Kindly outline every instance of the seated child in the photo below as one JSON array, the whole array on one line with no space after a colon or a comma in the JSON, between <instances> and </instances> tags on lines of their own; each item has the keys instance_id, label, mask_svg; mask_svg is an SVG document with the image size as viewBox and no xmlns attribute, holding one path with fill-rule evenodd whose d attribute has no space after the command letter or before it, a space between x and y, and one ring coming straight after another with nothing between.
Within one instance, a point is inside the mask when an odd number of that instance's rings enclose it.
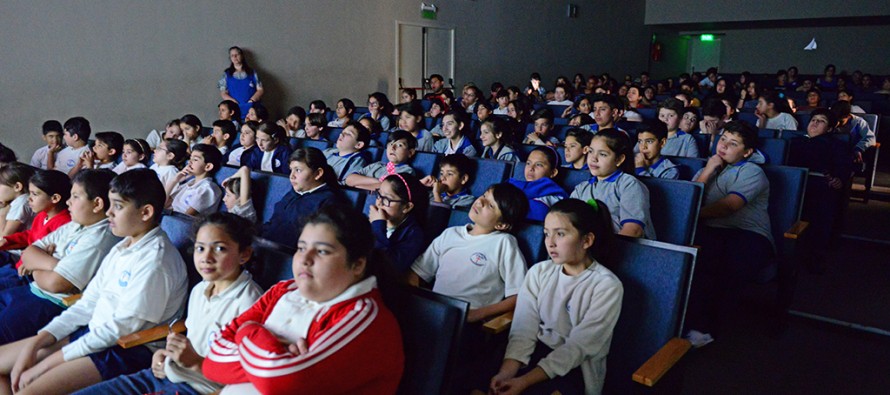
<instances>
[{"instance_id":1,"label":"seated child","mask_svg":"<svg viewBox=\"0 0 890 395\"><path fill-rule=\"evenodd\" d=\"M23 252L20 272L33 278L29 285L13 287L0 291L0 345L23 339L33 335L66 309L62 299L84 290L97 271L102 260L109 251L120 239L112 234L106 214L109 207L108 194L109 186L115 174L108 170L84 170L77 174L73 180L68 205L71 221L33 243Z\"/></svg>"},{"instance_id":2,"label":"seated child","mask_svg":"<svg viewBox=\"0 0 890 395\"><path fill-rule=\"evenodd\" d=\"M187 114L180 119L180 127L182 131L183 140L189 148L189 150L197 144L201 143L202 124L200 119L196 116L192 114Z\"/></svg>"},{"instance_id":3,"label":"seated child","mask_svg":"<svg viewBox=\"0 0 890 395\"><path fill-rule=\"evenodd\" d=\"M592 124L592 118L590 116L592 109L592 103L590 97L586 95L582 95L574 101L573 105L566 108L563 112L561 116L563 118L575 118L575 116L583 114L588 116Z\"/></svg>"},{"instance_id":4,"label":"seated child","mask_svg":"<svg viewBox=\"0 0 890 395\"><path fill-rule=\"evenodd\" d=\"M280 282L263 295L251 308L226 325L210 346L209 355L204 359L202 370L208 379L229 385L238 393L290 394L294 393L391 394L396 392L405 365L399 324L384 303L377 285L379 273L384 263L373 252L374 242L369 223L360 212L350 207L327 206L309 217L301 233L293 261L294 279Z\"/></svg>"},{"instance_id":5,"label":"seated child","mask_svg":"<svg viewBox=\"0 0 890 395\"><path fill-rule=\"evenodd\" d=\"M234 175L223 181L222 185L225 190L223 201L228 212L242 217L255 224L258 218L251 196L251 186L250 169L243 165Z\"/></svg>"},{"instance_id":6,"label":"seated child","mask_svg":"<svg viewBox=\"0 0 890 395\"><path fill-rule=\"evenodd\" d=\"M275 205L272 217L262 227L262 237L290 247L295 246L299 232L308 216L323 206L333 204L346 204L336 189L338 185L335 173L327 163L322 151L312 147L296 149L289 159L290 179L293 189L288 191Z\"/></svg>"},{"instance_id":7,"label":"seated child","mask_svg":"<svg viewBox=\"0 0 890 395\"><path fill-rule=\"evenodd\" d=\"M122 336L169 322L181 313L187 290L187 274L182 257L159 227L165 197L163 187L150 169L136 169L116 176L110 185L108 218L112 232L123 240L113 247L103 260L96 275L85 290L81 299L54 319L34 336L0 347L0 375L5 383L10 383L12 391L45 394L67 394L96 383L150 367L153 344L124 349L114 343Z\"/></svg>"},{"instance_id":8,"label":"seated child","mask_svg":"<svg viewBox=\"0 0 890 395\"><path fill-rule=\"evenodd\" d=\"M409 164L412 160L416 152L417 144L417 140L409 132L402 130L398 130L393 132L389 135L387 143L386 158L388 163L379 162L371 163L355 173L348 175L345 180L344 184L348 186L369 190L379 189L380 181L384 176L395 173L414 174L414 170Z\"/></svg>"},{"instance_id":9,"label":"seated child","mask_svg":"<svg viewBox=\"0 0 890 395\"><path fill-rule=\"evenodd\" d=\"M594 123L593 118L588 114L580 113L576 114L569 119L568 124L569 126L578 127L587 126L585 130L589 131L590 125Z\"/></svg>"},{"instance_id":10,"label":"seated child","mask_svg":"<svg viewBox=\"0 0 890 395\"><path fill-rule=\"evenodd\" d=\"M875 146L875 133L868 124L862 117L851 113L850 107L850 103L845 101L838 101L832 105L830 109L838 121L837 132L850 135L850 142L854 146L853 157L853 163L861 165L863 162L863 153L870 147Z\"/></svg>"},{"instance_id":11,"label":"seated child","mask_svg":"<svg viewBox=\"0 0 890 395\"><path fill-rule=\"evenodd\" d=\"M623 112L623 105L619 99L615 96L610 94L600 94L592 97L592 109L590 113L595 123L585 126L595 133L600 130L616 128L615 124L620 118Z\"/></svg>"},{"instance_id":12,"label":"seated child","mask_svg":"<svg viewBox=\"0 0 890 395\"><path fill-rule=\"evenodd\" d=\"M342 128L349 121L353 121L352 117L355 110L355 105L349 98L343 98L338 101L336 109L335 108L336 119L335 119L327 124L328 127L337 128Z\"/></svg>"},{"instance_id":13,"label":"seated child","mask_svg":"<svg viewBox=\"0 0 890 395\"><path fill-rule=\"evenodd\" d=\"M567 132L564 144L565 154L565 163L563 167L579 170L588 170L587 161L587 151L593 136L592 132L579 128L570 128Z\"/></svg>"},{"instance_id":14,"label":"seated child","mask_svg":"<svg viewBox=\"0 0 890 395\"><path fill-rule=\"evenodd\" d=\"M525 181L510 178L509 183L521 189L529 201L529 207L527 219L534 221L543 221L550 207L557 202L569 196L553 179L559 173L559 157L555 149L551 147L537 147L529 155L524 169Z\"/></svg>"},{"instance_id":15,"label":"seated child","mask_svg":"<svg viewBox=\"0 0 890 395\"><path fill-rule=\"evenodd\" d=\"M252 149L256 149L256 133L260 125L260 124L254 121L246 121L241 127L241 131L239 139L239 145L232 149L228 154L227 165L239 167L241 166L241 157L243 156L244 152Z\"/></svg>"},{"instance_id":16,"label":"seated child","mask_svg":"<svg viewBox=\"0 0 890 395\"><path fill-rule=\"evenodd\" d=\"M508 111L509 98L509 94L506 89L502 89L496 93L495 98L496 96L497 107L492 110L494 115L507 115Z\"/></svg>"},{"instance_id":17,"label":"seated child","mask_svg":"<svg viewBox=\"0 0 890 395\"><path fill-rule=\"evenodd\" d=\"M442 129L444 138L434 143L433 152L441 153L445 155L460 153L469 157L476 156L476 150L467 134L469 130L469 117L465 112L459 111L452 111L444 116L442 120Z\"/></svg>"},{"instance_id":18,"label":"seated child","mask_svg":"<svg viewBox=\"0 0 890 395\"><path fill-rule=\"evenodd\" d=\"M71 179L82 169L113 169L117 166L117 162L123 153L124 143L124 138L120 133L111 131L97 133L95 136L95 142L91 150L84 151L77 163L68 174Z\"/></svg>"},{"instance_id":19,"label":"seated child","mask_svg":"<svg viewBox=\"0 0 890 395\"><path fill-rule=\"evenodd\" d=\"M766 91L758 100L755 114L758 118L757 127L766 129L785 130L798 130L798 124L796 119L795 119L784 95L776 92Z\"/></svg>"},{"instance_id":20,"label":"seated child","mask_svg":"<svg viewBox=\"0 0 890 395\"><path fill-rule=\"evenodd\" d=\"M369 130L370 134L369 146L374 147L379 146L379 143L377 141L380 137L381 133L384 131L381 126L378 122L368 117L362 117L358 122L363 126Z\"/></svg>"},{"instance_id":21,"label":"seated child","mask_svg":"<svg viewBox=\"0 0 890 395\"><path fill-rule=\"evenodd\" d=\"M65 204L71 193L71 183L67 175L58 171L50 170L37 170L29 180L29 194L28 203L32 211L36 214L29 229L10 234L0 239L0 265L5 265L0 268L0 289L5 289L14 286L26 284L26 280L19 275L18 269L22 264L20 257L14 254L10 254L8 250L23 249L54 231L72 220ZM16 263L13 268L12 263Z\"/></svg>"},{"instance_id":22,"label":"seated child","mask_svg":"<svg viewBox=\"0 0 890 395\"><path fill-rule=\"evenodd\" d=\"M490 393L519 392L527 388L532 393L599 394L602 390L606 363L614 328L619 317L623 295L623 286L619 279L599 261L607 255L611 233L610 217L605 204L590 205L575 199L567 199L554 204L544 222L545 245L551 258L531 266L518 296L507 348L500 370L490 381Z\"/></svg>"},{"instance_id":23,"label":"seated child","mask_svg":"<svg viewBox=\"0 0 890 395\"><path fill-rule=\"evenodd\" d=\"M484 148L482 153L481 158L486 159L493 159L511 162L518 162L519 158L510 145L512 138L512 129L506 120L494 117L483 122L480 127L480 140Z\"/></svg>"},{"instance_id":24,"label":"seated child","mask_svg":"<svg viewBox=\"0 0 890 395\"><path fill-rule=\"evenodd\" d=\"M165 188L168 195L168 207L174 211L193 216L201 215L205 216L217 211L220 200L222 196L222 192L212 177L219 169L222 157L221 153L213 146L205 144L199 144L193 147L187 166L169 181ZM186 183L182 181L191 177Z\"/></svg>"},{"instance_id":25,"label":"seated child","mask_svg":"<svg viewBox=\"0 0 890 395\"><path fill-rule=\"evenodd\" d=\"M549 135L553 130L553 123L554 116L552 111L548 108L543 108L536 111L532 116L532 121L534 124L534 128L533 132L529 133L524 140L522 144L547 145L553 146L560 143L558 139Z\"/></svg>"},{"instance_id":26,"label":"seated child","mask_svg":"<svg viewBox=\"0 0 890 395\"><path fill-rule=\"evenodd\" d=\"M400 112L399 121L399 129L409 133L417 140L416 149L427 152L432 152L434 141L431 133L423 128L423 109L420 103L414 102L399 105Z\"/></svg>"},{"instance_id":27,"label":"seated child","mask_svg":"<svg viewBox=\"0 0 890 395\"><path fill-rule=\"evenodd\" d=\"M676 164L660 154L667 140L667 129L664 123L660 122L648 122L640 124L643 127L638 129L638 140L637 144L640 152L635 155L635 173L639 176L645 176L657 178L673 179L675 180L679 178L679 172Z\"/></svg>"},{"instance_id":28,"label":"seated child","mask_svg":"<svg viewBox=\"0 0 890 395\"><path fill-rule=\"evenodd\" d=\"M189 156L188 151L188 146L182 140L174 139L168 139L159 143L155 149L153 157L154 163L150 168L156 172L161 183L166 186L177 174L184 166Z\"/></svg>"},{"instance_id":29,"label":"seated child","mask_svg":"<svg viewBox=\"0 0 890 395\"><path fill-rule=\"evenodd\" d=\"M3 167L7 165L19 161L14 151L8 147L0 143L0 167Z\"/></svg>"},{"instance_id":30,"label":"seated child","mask_svg":"<svg viewBox=\"0 0 890 395\"><path fill-rule=\"evenodd\" d=\"M257 150L250 149L243 152L241 159L241 165L249 167L252 170L257 170L282 174L288 174L287 162L292 152L287 142L285 133L283 128L271 122L267 122L260 125L257 131L256 136Z\"/></svg>"},{"instance_id":31,"label":"seated child","mask_svg":"<svg viewBox=\"0 0 890 395\"><path fill-rule=\"evenodd\" d=\"M612 218L613 229L616 233L632 237L644 237L651 240L656 239L655 230L651 223L649 193L648 188L633 175L633 168L630 159L633 154L629 137L624 133L615 129L603 129L598 132L592 140L588 154L588 166L592 176L589 181L577 185L570 196L583 201L599 200L605 203L608 208Z\"/></svg>"},{"instance_id":32,"label":"seated child","mask_svg":"<svg viewBox=\"0 0 890 395\"><path fill-rule=\"evenodd\" d=\"M29 164L35 168L47 170L48 166L48 159L49 151L53 151L54 155L64 148L62 140L63 130L61 123L55 120L48 120L43 123L42 128L42 138L46 145L40 148L35 151Z\"/></svg>"},{"instance_id":33,"label":"seated child","mask_svg":"<svg viewBox=\"0 0 890 395\"><path fill-rule=\"evenodd\" d=\"M368 96L368 113L364 114L361 118L368 118L378 122L383 130L388 130L392 129L390 115L393 107L388 98L383 92L374 92Z\"/></svg>"},{"instance_id":34,"label":"seated child","mask_svg":"<svg viewBox=\"0 0 890 395\"><path fill-rule=\"evenodd\" d=\"M477 121L477 125L487 121L494 118L491 117L494 113L492 104L488 102L484 101L480 101L477 107L476 111ZM508 116L505 112L504 117Z\"/></svg>"},{"instance_id":35,"label":"seated child","mask_svg":"<svg viewBox=\"0 0 890 395\"><path fill-rule=\"evenodd\" d=\"M180 126L180 119L174 119L166 123L165 128L163 133L153 129L146 138L146 141L153 150L163 141L169 139L182 139L183 135Z\"/></svg>"},{"instance_id":36,"label":"seated child","mask_svg":"<svg viewBox=\"0 0 890 395\"><path fill-rule=\"evenodd\" d=\"M239 122L242 118L241 111L240 107L237 102L230 100L224 100L219 103L218 108L219 120L229 121L233 123L236 127L240 126Z\"/></svg>"},{"instance_id":37,"label":"seated child","mask_svg":"<svg viewBox=\"0 0 890 395\"><path fill-rule=\"evenodd\" d=\"M443 137L442 124L442 119L446 113L445 108L448 108L441 99L430 99L430 110L424 114L424 125L428 125L427 119L431 117L433 126L429 131L434 137Z\"/></svg>"},{"instance_id":38,"label":"seated child","mask_svg":"<svg viewBox=\"0 0 890 395\"><path fill-rule=\"evenodd\" d=\"M82 117L74 117L67 120L63 126L64 132L63 137L66 147L60 150L56 148L47 151L47 170L57 170L67 174L75 167L80 157L84 152L89 150L88 142L91 134L91 127L89 121Z\"/></svg>"},{"instance_id":39,"label":"seated child","mask_svg":"<svg viewBox=\"0 0 890 395\"><path fill-rule=\"evenodd\" d=\"M414 176L407 174L402 175L397 173L385 177L375 195L375 203L369 207L369 218L375 239L375 247L386 255L399 273L406 274L415 260L423 251L426 246L426 239L421 224L428 209L428 201L425 197L425 189Z\"/></svg>"},{"instance_id":40,"label":"seated child","mask_svg":"<svg viewBox=\"0 0 890 395\"><path fill-rule=\"evenodd\" d=\"M235 215L226 213L215 213L200 222L196 235L193 261L202 281L195 285L190 294L186 321L187 335L173 332L167 336L166 347L154 352L151 367L132 374L100 383L78 392L77 395L138 393L167 394L205 394L220 390L221 386L205 377L201 370L204 359L209 353L210 344L228 322L249 309L262 294L262 290L252 279L250 274L244 267L251 258L253 237L255 233L253 224Z\"/></svg>"},{"instance_id":41,"label":"seated child","mask_svg":"<svg viewBox=\"0 0 890 395\"><path fill-rule=\"evenodd\" d=\"M0 237L4 237L17 232L30 229L35 214L31 209L28 202L29 188L29 182L35 171L33 167L17 163L12 163L0 168Z\"/></svg>"},{"instance_id":42,"label":"seated child","mask_svg":"<svg viewBox=\"0 0 890 395\"><path fill-rule=\"evenodd\" d=\"M468 189L471 182L474 163L463 154L455 154L446 156L439 161L439 176L427 176L420 180L423 186L432 189L429 193L429 199L434 202L447 204L453 208L461 208L470 207L476 198L470 194Z\"/></svg>"},{"instance_id":43,"label":"seated child","mask_svg":"<svg viewBox=\"0 0 890 395\"><path fill-rule=\"evenodd\" d=\"M668 136L665 144L662 150L662 155L671 156L692 157L694 158L699 156L698 147L694 137L679 129L680 115L683 110L683 105L678 100L669 98L659 105L658 113L658 117L661 122L664 122L668 131Z\"/></svg>"},{"instance_id":44,"label":"seated child","mask_svg":"<svg viewBox=\"0 0 890 395\"><path fill-rule=\"evenodd\" d=\"M680 122L678 126L678 129L688 134L694 134L698 130L699 126L699 115L698 117L699 109L697 108L689 107L685 107L682 112Z\"/></svg>"},{"instance_id":45,"label":"seated child","mask_svg":"<svg viewBox=\"0 0 890 395\"><path fill-rule=\"evenodd\" d=\"M318 141L327 141L325 134L327 131L327 121L326 116L322 113L312 113L307 116L307 122L305 126L304 133L296 135L299 138L305 138Z\"/></svg>"},{"instance_id":46,"label":"seated child","mask_svg":"<svg viewBox=\"0 0 890 395\"><path fill-rule=\"evenodd\" d=\"M285 119L280 120L276 123L286 129L287 138L292 138L296 137L298 138L305 137L305 130L303 130L303 125L307 115L305 109L299 106L294 106L289 109L286 115ZM243 128L242 133L243 135Z\"/></svg>"},{"instance_id":47,"label":"seated child","mask_svg":"<svg viewBox=\"0 0 890 395\"><path fill-rule=\"evenodd\" d=\"M228 153L230 141L233 139L237 132L236 125L232 122L224 120L216 120L212 125L212 131L211 135L204 138L202 142L204 144L214 145L224 157Z\"/></svg>"},{"instance_id":48,"label":"seated child","mask_svg":"<svg viewBox=\"0 0 890 395\"><path fill-rule=\"evenodd\" d=\"M696 234L696 244L701 246L699 258L694 273L696 279L690 297L690 323L687 327L704 332L714 324L705 318L729 306L730 299L740 283L753 279L762 268L769 264L774 253L774 247L768 210L769 196L769 181L760 166L746 160L753 155L759 131L751 125L743 122L734 121L727 123L718 143L717 154L711 157L705 167L694 176L693 180L705 184L703 203L700 215L702 229ZM692 338L699 337L691 333Z\"/></svg>"},{"instance_id":49,"label":"seated child","mask_svg":"<svg viewBox=\"0 0 890 395\"><path fill-rule=\"evenodd\" d=\"M557 105L570 106L570 107L574 104L571 98L571 92L567 92L568 88L566 85L557 85L554 89L554 95L553 99L547 102L548 105Z\"/></svg>"},{"instance_id":50,"label":"seated child","mask_svg":"<svg viewBox=\"0 0 890 395\"><path fill-rule=\"evenodd\" d=\"M324 115L325 115L328 110L325 102L321 100L315 100L310 103L309 109L309 113L312 114L318 113Z\"/></svg>"},{"instance_id":51,"label":"seated child","mask_svg":"<svg viewBox=\"0 0 890 395\"><path fill-rule=\"evenodd\" d=\"M113 168L113 171L118 174L134 169L146 168L149 158L150 148L145 140L141 139L127 139L124 143L121 155L121 162Z\"/></svg>"},{"instance_id":52,"label":"seated child","mask_svg":"<svg viewBox=\"0 0 890 395\"><path fill-rule=\"evenodd\" d=\"M328 163L332 168L337 176L338 182L343 183L348 175L357 172L367 165L368 159L363 150L370 144L370 131L358 122L349 120L345 125L336 142L336 146L328 149L324 151Z\"/></svg>"},{"instance_id":53,"label":"seated child","mask_svg":"<svg viewBox=\"0 0 890 395\"><path fill-rule=\"evenodd\" d=\"M260 123L270 120L268 110L261 102L256 102L247 110L247 114L243 117L245 121L252 121Z\"/></svg>"}]
</instances>

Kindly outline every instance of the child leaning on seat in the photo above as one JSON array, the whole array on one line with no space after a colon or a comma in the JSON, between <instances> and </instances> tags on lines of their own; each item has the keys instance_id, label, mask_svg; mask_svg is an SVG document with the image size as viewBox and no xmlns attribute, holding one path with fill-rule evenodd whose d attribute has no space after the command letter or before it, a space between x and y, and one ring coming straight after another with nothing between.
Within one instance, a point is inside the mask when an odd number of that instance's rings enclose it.
<instances>
[{"instance_id":1,"label":"child leaning on seat","mask_svg":"<svg viewBox=\"0 0 890 395\"><path fill-rule=\"evenodd\" d=\"M116 176L110 186L109 225L116 236L126 238L112 248L100 265L99 270L79 301L54 319L34 336L0 347L0 381L17 393L65 394L120 375L133 373L151 366L152 345L124 349L114 344L119 337L168 322L181 313L187 290L187 275L183 259L159 226L165 198L164 190L154 173L147 169L135 169Z\"/></svg>"},{"instance_id":2,"label":"child leaning on seat","mask_svg":"<svg viewBox=\"0 0 890 395\"><path fill-rule=\"evenodd\" d=\"M225 213L213 213L199 223L194 246L194 265L203 280L191 290L186 321L187 336L180 333L172 333L167 336L166 348L155 351L150 368L97 384L76 393L78 395L124 393L205 394L220 390L221 386L205 377L201 371L201 365L209 352L210 344L219 334L224 325L248 309L262 295L262 291L245 268L251 258L253 237L255 233L253 224L233 214Z\"/></svg>"}]
</instances>

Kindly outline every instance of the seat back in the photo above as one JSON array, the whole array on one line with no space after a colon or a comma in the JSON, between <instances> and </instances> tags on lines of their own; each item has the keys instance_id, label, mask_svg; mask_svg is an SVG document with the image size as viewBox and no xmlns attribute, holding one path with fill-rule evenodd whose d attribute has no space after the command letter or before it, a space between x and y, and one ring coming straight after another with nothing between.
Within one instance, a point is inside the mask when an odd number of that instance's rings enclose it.
<instances>
[{"instance_id":1,"label":"seat back","mask_svg":"<svg viewBox=\"0 0 890 395\"><path fill-rule=\"evenodd\" d=\"M798 113L794 114L795 119L798 121L798 130L800 130L805 131L809 123L812 116L809 112L803 113Z\"/></svg>"},{"instance_id":2,"label":"seat back","mask_svg":"<svg viewBox=\"0 0 890 395\"><path fill-rule=\"evenodd\" d=\"M644 177L640 179L649 190L650 204L650 213L658 241L681 245L691 245L694 239L703 193L703 184L687 181L663 179L659 178Z\"/></svg>"},{"instance_id":3,"label":"seat back","mask_svg":"<svg viewBox=\"0 0 890 395\"><path fill-rule=\"evenodd\" d=\"M365 207L367 194L366 191L361 190L352 188L345 187L341 189L345 198L350 202L351 202L354 208L359 209Z\"/></svg>"},{"instance_id":4,"label":"seat back","mask_svg":"<svg viewBox=\"0 0 890 395\"><path fill-rule=\"evenodd\" d=\"M385 148L377 146L373 146L365 148L367 154L370 159L369 163L378 162L381 160L385 151Z\"/></svg>"},{"instance_id":5,"label":"seat back","mask_svg":"<svg viewBox=\"0 0 890 395\"><path fill-rule=\"evenodd\" d=\"M163 214L160 226L174 246L178 250L186 264L188 279L189 289L198 283L203 280L193 264L193 258L194 236L196 232L196 222L195 218L184 214L173 212Z\"/></svg>"},{"instance_id":6,"label":"seat back","mask_svg":"<svg viewBox=\"0 0 890 395\"><path fill-rule=\"evenodd\" d=\"M327 133L327 141L331 142L331 144L334 144L338 139L343 130L343 128L329 128L326 133Z\"/></svg>"},{"instance_id":7,"label":"seat back","mask_svg":"<svg viewBox=\"0 0 890 395\"><path fill-rule=\"evenodd\" d=\"M804 168L785 166L768 166L762 166L769 183L770 190L768 208L772 235L776 243L777 250L782 254L784 245L784 233L795 223L800 219L806 187L808 170Z\"/></svg>"},{"instance_id":8,"label":"seat back","mask_svg":"<svg viewBox=\"0 0 890 395\"><path fill-rule=\"evenodd\" d=\"M399 324L402 336L405 359L405 369L397 393L405 395L422 394L451 394L452 377L456 367L463 329L469 306L467 302L431 292L417 287L399 287L384 293L385 303L393 313Z\"/></svg>"},{"instance_id":9,"label":"seat back","mask_svg":"<svg viewBox=\"0 0 890 395\"><path fill-rule=\"evenodd\" d=\"M875 114L861 114L860 116L864 119L869 126L869 127L877 136L878 130L879 132L878 126L879 116Z\"/></svg>"},{"instance_id":10,"label":"seat back","mask_svg":"<svg viewBox=\"0 0 890 395\"><path fill-rule=\"evenodd\" d=\"M437 168L439 159L441 154L417 151L410 165L415 170L415 174L418 178L422 178L428 175L437 174Z\"/></svg>"},{"instance_id":11,"label":"seat back","mask_svg":"<svg viewBox=\"0 0 890 395\"><path fill-rule=\"evenodd\" d=\"M257 237L253 243L255 259L251 269L254 281L264 289L268 289L277 283L286 280L293 279L292 263L295 249Z\"/></svg>"},{"instance_id":12,"label":"seat back","mask_svg":"<svg viewBox=\"0 0 890 395\"><path fill-rule=\"evenodd\" d=\"M739 122L740 121L744 121L756 127L757 124L759 120L755 113L751 112L740 112L737 114Z\"/></svg>"},{"instance_id":13,"label":"seat back","mask_svg":"<svg viewBox=\"0 0 890 395\"><path fill-rule=\"evenodd\" d=\"M681 334L696 252L694 248L677 246L649 240L618 237L605 264L621 280L624 290L621 313L614 331L607 362L607 372L604 393L617 394L635 393L631 376L642 364L672 338Z\"/></svg>"},{"instance_id":14,"label":"seat back","mask_svg":"<svg viewBox=\"0 0 890 395\"><path fill-rule=\"evenodd\" d=\"M641 117L645 120L653 120L657 119L657 108L639 108L634 110L641 115Z\"/></svg>"},{"instance_id":15,"label":"seat back","mask_svg":"<svg viewBox=\"0 0 890 395\"><path fill-rule=\"evenodd\" d=\"M697 147L699 151L700 157L707 157L711 156L710 135L706 134L698 133L692 133L693 138L695 139Z\"/></svg>"},{"instance_id":16,"label":"seat back","mask_svg":"<svg viewBox=\"0 0 890 395\"><path fill-rule=\"evenodd\" d=\"M675 157L669 157L670 161L678 165L679 179L689 181L694 177L696 173L706 165L708 159L681 157Z\"/></svg>"},{"instance_id":17,"label":"seat back","mask_svg":"<svg viewBox=\"0 0 890 395\"><path fill-rule=\"evenodd\" d=\"M290 144L292 149L303 148L316 148L323 151L331 147L331 143L324 140L314 140L306 138L290 138Z\"/></svg>"},{"instance_id":18,"label":"seat back","mask_svg":"<svg viewBox=\"0 0 890 395\"><path fill-rule=\"evenodd\" d=\"M777 165L784 165L787 159L788 149L788 141L783 139L776 138L758 139L758 150L766 157L766 164Z\"/></svg>"},{"instance_id":19,"label":"seat back","mask_svg":"<svg viewBox=\"0 0 890 395\"><path fill-rule=\"evenodd\" d=\"M469 186L470 192L473 196L482 196L490 186L507 180L510 176L513 163L490 159L470 158L475 164L475 172L472 178L472 182Z\"/></svg>"}]
</instances>

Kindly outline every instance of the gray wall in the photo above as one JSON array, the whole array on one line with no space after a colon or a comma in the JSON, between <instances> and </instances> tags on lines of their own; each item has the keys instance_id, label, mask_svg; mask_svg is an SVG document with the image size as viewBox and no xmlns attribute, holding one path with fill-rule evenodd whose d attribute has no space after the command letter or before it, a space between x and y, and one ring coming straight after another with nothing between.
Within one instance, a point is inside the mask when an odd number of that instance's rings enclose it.
<instances>
[{"instance_id":1,"label":"gray wall","mask_svg":"<svg viewBox=\"0 0 890 395\"><path fill-rule=\"evenodd\" d=\"M709 0L646 0L646 24L710 23L717 22L784 20L845 17L890 16L890 2L878 0L815 1L807 0L759 1L729 0L716 1Z\"/></svg>"},{"instance_id":2,"label":"gray wall","mask_svg":"<svg viewBox=\"0 0 890 395\"><path fill-rule=\"evenodd\" d=\"M161 128L167 120L192 112L207 122L213 120L220 97L215 85L228 62L226 48L236 44L248 50L248 58L259 71L267 91L264 101L277 115L294 103L304 105L316 97L333 104L339 97L349 97L361 104L368 93L379 90L392 94L395 90L395 21L422 22L418 1L254 1L247 7L243 1L43 1L8 0L0 3L0 48L4 62L0 84L0 140L27 158L39 145L39 126L44 120L83 115L92 121L94 131L117 130L129 137L144 136L150 129ZM436 2L440 9L438 20L429 23L456 28L456 83L471 81L486 87L495 80L522 85L531 71L540 71L549 86L557 74L608 72L615 74L645 69L650 30L643 23L645 1L609 2L574 0L580 8L579 19L565 18L565 3L542 0L499 0L477 1L452 0ZM603 34L603 29L621 34Z\"/></svg>"}]
</instances>

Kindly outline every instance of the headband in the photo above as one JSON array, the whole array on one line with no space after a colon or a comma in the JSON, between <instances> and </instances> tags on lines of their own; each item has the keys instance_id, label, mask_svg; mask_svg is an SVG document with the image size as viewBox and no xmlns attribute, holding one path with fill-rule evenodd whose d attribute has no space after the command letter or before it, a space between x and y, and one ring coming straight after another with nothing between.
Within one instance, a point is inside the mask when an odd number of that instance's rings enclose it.
<instances>
[{"instance_id":1,"label":"headband","mask_svg":"<svg viewBox=\"0 0 890 395\"><path fill-rule=\"evenodd\" d=\"M396 172L392 172L392 173L386 175L380 178L381 183L383 181L390 176L394 176L398 177L406 188L408 196L408 203L413 202L413 199L412 195L411 190L406 180L404 179L402 175Z\"/></svg>"}]
</instances>

